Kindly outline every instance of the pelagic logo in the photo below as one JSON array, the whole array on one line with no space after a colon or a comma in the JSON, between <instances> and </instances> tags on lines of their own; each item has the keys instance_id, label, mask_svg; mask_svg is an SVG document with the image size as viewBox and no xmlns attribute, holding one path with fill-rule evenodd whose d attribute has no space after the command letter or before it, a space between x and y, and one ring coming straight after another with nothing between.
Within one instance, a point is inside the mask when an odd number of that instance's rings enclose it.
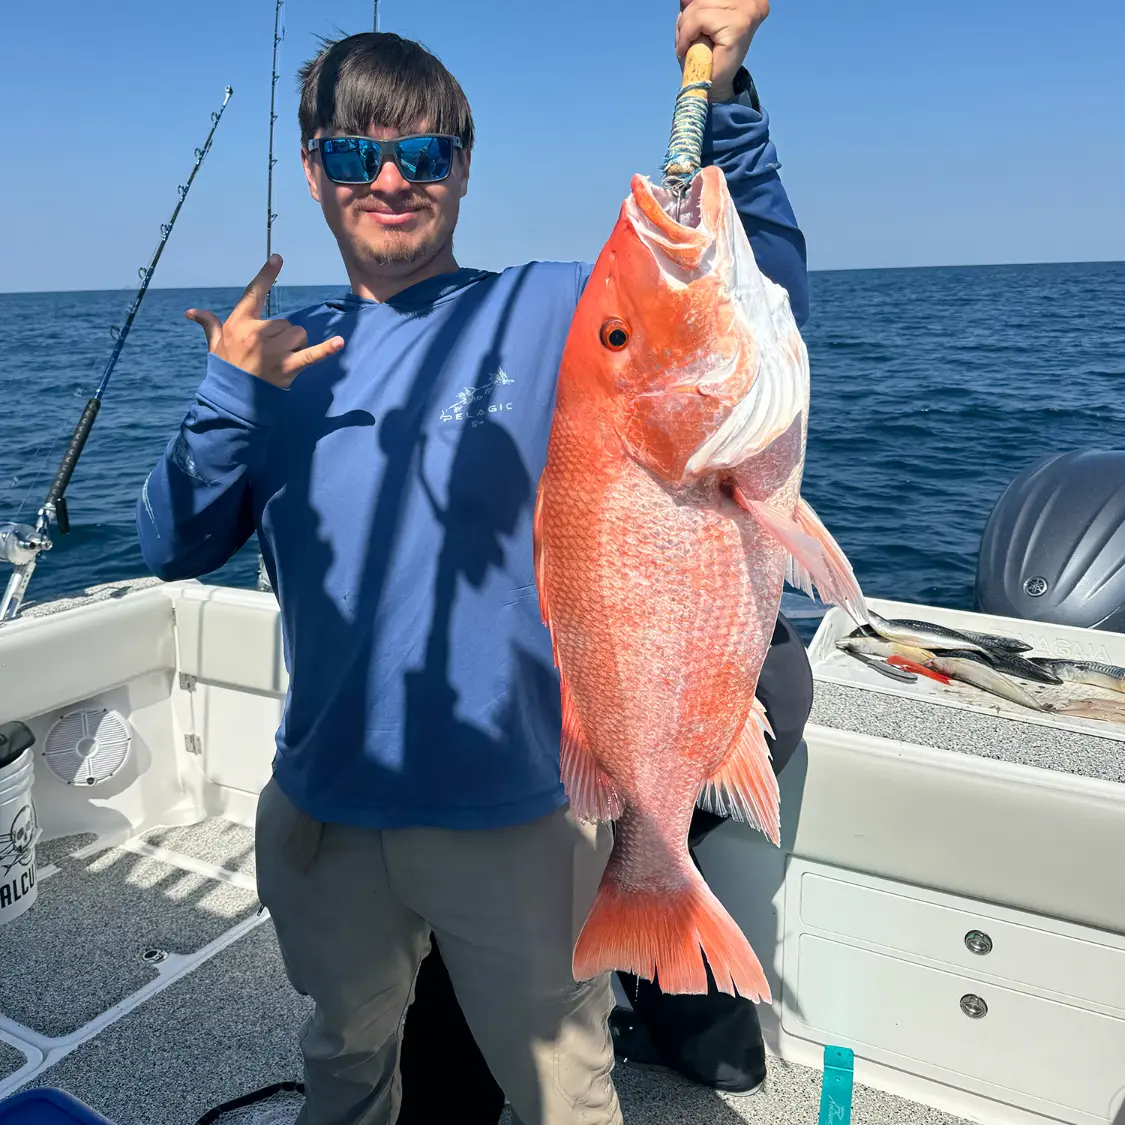
<instances>
[{"instance_id":1,"label":"pelagic logo","mask_svg":"<svg viewBox=\"0 0 1125 1125\"><path fill-rule=\"evenodd\" d=\"M467 422L472 426L480 425L488 416L512 410L513 403L493 401L493 392L498 388L514 384L514 380L500 367L489 381L478 387L467 387L461 390L455 401L443 409L439 417L442 422Z\"/></svg>"}]
</instances>

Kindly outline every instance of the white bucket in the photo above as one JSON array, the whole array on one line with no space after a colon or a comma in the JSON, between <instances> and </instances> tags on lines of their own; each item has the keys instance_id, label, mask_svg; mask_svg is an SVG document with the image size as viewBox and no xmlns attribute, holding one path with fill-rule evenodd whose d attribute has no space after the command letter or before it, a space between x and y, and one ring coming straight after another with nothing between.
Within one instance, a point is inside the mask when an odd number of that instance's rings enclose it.
<instances>
[{"instance_id":1,"label":"white bucket","mask_svg":"<svg viewBox=\"0 0 1125 1125\"><path fill-rule=\"evenodd\" d=\"M30 909L38 898L35 866L35 845L40 835L31 794L33 779L33 758L30 746L16 760L0 770L0 926L7 924Z\"/></svg>"}]
</instances>

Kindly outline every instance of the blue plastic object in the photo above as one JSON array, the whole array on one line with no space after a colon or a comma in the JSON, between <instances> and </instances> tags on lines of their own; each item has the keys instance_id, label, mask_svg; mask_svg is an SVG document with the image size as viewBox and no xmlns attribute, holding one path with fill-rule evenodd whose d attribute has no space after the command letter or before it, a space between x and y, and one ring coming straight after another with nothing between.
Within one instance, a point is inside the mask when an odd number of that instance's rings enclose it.
<instances>
[{"instance_id":1,"label":"blue plastic object","mask_svg":"<svg viewBox=\"0 0 1125 1125\"><path fill-rule=\"evenodd\" d=\"M824 1052L824 1068L818 1125L849 1125L851 1118L854 1065L854 1053L851 1049L835 1046L826 1046Z\"/></svg>"},{"instance_id":2,"label":"blue plastic object","mask_svg":"<svg viewBox=\"0 0 1125 1125\"><path fill-rule=\"evenodd\" d=\"M59 1089L50 1088L23 1091L0 1102L0 1125L115 1125L72 1096Z\"/></svg>"}]
</instances>

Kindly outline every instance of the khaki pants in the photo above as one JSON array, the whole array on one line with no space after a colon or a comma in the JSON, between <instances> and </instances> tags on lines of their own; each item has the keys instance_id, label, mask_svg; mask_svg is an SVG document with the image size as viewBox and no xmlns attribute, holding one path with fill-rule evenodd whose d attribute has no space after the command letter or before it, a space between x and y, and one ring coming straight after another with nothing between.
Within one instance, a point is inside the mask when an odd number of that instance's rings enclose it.
<instances>
[{"instance_id":1,"label":"khaki pants","mask_svg":"<svg viewBox=\"0 0 1125 1125\"><path fill-rule=\"evenodd\" d=\"M572 947L594 895L610 849L610 826L580 827L565 810L508 830L466 831L424 828L379 831L315 822L294 808L272 780L262 792L257 813L256 850L259 897L272 916L289 980L316 1005L300 1040L305 1064L306 1104L297 1125L393 1125L401 1096L397 1067L400 1038L417 971L435 933L460 1005L486 1061L524 1125L618 1125L622 1119L611 1077L614 1059L607 1023L614 997L608 976L576 984L571 971ZM434 1063L433 1082L443 1081L440 1057Z\"/></svg>"}]
</instances>

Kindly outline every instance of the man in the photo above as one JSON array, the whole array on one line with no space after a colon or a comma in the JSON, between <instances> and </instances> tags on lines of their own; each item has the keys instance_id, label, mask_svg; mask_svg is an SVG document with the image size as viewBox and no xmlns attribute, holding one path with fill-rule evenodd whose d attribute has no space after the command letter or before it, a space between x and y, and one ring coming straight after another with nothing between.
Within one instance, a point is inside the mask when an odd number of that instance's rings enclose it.
<instances>
[{"instance_id":1,"label":"man","mask_svg":"<svg viewBox=\"0 0 1125 1125\"><path fill-rule=\"evenodd\" d=\"M394 1120L400 1099L397 1064L404 1017L432 931L473 1037L525 1125L620 1122L607 1020L613 1002L609 978L574 982L571 951L609 852L609 826L580 827L570 815L559 778L560 704L548 633L538 616L530 514L548 443L558 366L574 308L592 267L578 263L534 263L495 274L458 266L451 241L469 178L474 124L463 91L440 63L420 46L392 35L364 34L328 46L301 71L302 158L309 186L340 248L351 292L277 321L258 319L281 262L271 257L225 322L207 310L187 310L208 335L208 370L182 426L142 488L137 526L146 563L167 580L216 570L256 531L282 616L284 654L290 680L271 781L261 795L257 826L258 882L292 983L316 1002L303 1036L307 1125L380 1125ZM763 269L787 289L799 320L807 308L804 244L776 171L775 153L742 62L768 0L682 0L676 51L706 36L715 44L709 158L723 168Z\"/></svg>"}]
</instances>

